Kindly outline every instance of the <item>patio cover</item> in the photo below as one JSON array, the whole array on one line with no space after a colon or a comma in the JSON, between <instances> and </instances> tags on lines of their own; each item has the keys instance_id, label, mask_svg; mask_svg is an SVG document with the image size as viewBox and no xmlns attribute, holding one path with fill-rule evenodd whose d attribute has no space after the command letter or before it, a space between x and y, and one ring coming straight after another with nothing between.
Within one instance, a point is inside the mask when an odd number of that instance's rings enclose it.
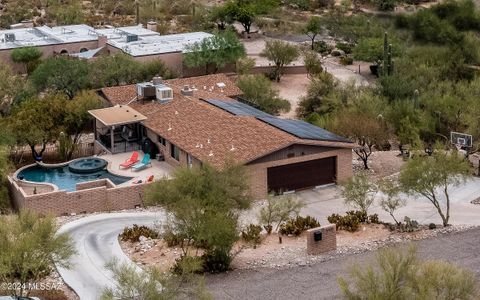
<instances>
[{"instance_id":1,"label":"patio cover","mask_svg":"<svg viewBox=\"0 0 480 300\"><path fill-rule=\"evenodd\" d=\"M100 109L90 110L89 112L93 117L102 123L106 126L111 126L128 124L135 123L143 121L148 118L127 105L118 105L116 106Z\"/></svg>"}]
</instances>

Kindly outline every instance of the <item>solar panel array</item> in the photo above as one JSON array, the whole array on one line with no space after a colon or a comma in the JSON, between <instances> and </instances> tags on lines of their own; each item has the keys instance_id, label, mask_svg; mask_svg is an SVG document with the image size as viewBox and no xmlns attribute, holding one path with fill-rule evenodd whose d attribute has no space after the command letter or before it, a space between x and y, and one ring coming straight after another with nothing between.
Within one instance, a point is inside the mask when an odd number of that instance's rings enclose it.
<instances>
[{"instance_id":1,"label":"solar panel array","mask_svg":"<svg viewBox=\"0 0 480 300\"><path fill-rule=\"evenodd\" d=\"M259 117L272 117L271 115L264 112L246 104L237 101L235 102L227 102L219 100L212 100L210 99L205 101L224 110L236 115L253 116L258 118Z\"/></svg>"},{"instance_id":2,"label":"solar panel array","mask_svg":"<svg viewBox=\"0 0 480 300\"><path fill-rule=\"evenodd\" d=\"M280 119L246 104L239 102L225 102L225 101L209 99L205 101L211 104L235 115L252 116L270 125L295 136L304 139L319 140L345 142L351 142L347 139L337 135L317 126L311 124L300 120L296 120Z\"/></svg>"}]
</instances>

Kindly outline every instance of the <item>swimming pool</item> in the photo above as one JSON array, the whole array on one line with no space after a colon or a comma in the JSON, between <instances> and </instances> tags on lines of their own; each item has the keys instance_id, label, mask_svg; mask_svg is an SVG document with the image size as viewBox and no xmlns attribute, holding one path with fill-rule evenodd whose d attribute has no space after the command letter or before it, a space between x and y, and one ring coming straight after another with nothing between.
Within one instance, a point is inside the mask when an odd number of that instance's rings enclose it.
<instances>
[{"instance_id":1,"label":"swimming pool","mask_svg":"<svg viewBox=\"0 0 480 300\"><path fill-rule=\"evenodd\" d=\"M70 171L68 165L61 167L48 168L37 165L23 169L18 174L16 178L34 182L44 182L56 185L60 190L75 191L76 189L76 183L91 181L107 178L111 180L116 185L126 182L132 178L128 177L118 176L110 173L105 169L91 173L74 173Z\"/></svg>"}]
</instances>

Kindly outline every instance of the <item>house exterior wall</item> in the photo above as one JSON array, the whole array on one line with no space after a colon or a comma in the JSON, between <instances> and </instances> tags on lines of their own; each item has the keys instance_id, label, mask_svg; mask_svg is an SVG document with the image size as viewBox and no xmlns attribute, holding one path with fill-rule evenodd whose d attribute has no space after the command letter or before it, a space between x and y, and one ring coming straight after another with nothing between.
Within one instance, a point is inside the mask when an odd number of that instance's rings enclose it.
<instances>
[{"instance_id":1,"label":"house exterior wall","mask_svg":"<svg viewBox=\"0 0 480 300\"><path fill-rule=\"evenodd\" d=\"M52 45L37 47L43 54L42 59L48 58L60 53L62 50L66 50L69 53L78 53L83 48L90 50L95 49L101 47L105 45L105 41L101 36L98 40L83 42L68 43ZM7 49L5 50L0 50L0 61L2 61L9 65L14 72L18 73L22 73L25 71L23 65L21 64L14 63L11 58L11 54L14 49Z\"/></svg>"},{"instance_id":2,"label":"house exterior wall","mask_svg":"<svg viewBox=\"0 0 480 300\"><path fill-rule=\"evenodd\" d=\"M352 149L336 148L325 148L327 150L312 154L283 159L273 160L269 158L270 155L265 157L259 162L253 162L247 165L249 176L251 191L252 196L256 199L262 199L266 197L268 193L267 174L267 169L272 167L313 160L329 157L336 157L337 166L336 167L337 181L342 181L352 176ZM275 156L279 153L272 153L271 155Z\"/></svg>"}]
</instances>

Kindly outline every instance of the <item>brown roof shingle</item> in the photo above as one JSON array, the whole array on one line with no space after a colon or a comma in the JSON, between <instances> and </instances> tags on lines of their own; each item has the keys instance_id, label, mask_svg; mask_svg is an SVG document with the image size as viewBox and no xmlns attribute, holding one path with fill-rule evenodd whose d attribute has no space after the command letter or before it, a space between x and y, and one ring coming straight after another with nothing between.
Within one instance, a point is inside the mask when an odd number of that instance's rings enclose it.
<instances>
[{"instance_id":1,"label":"brown roof shingle","mask_svg":"<svg viewBox=\"0 0 480 300\"><path fill-rule=\"evenodd\" d=\"M174 99L167 103L161 104L156 101L132 101L136 94L135 85L106 88L102 90L107 99L113 104L125 104L129 102L131 107L146 116L147 120L143 121L144 125L201 161L220 167L229 159L239 163L246 163L293 144L305 144L329 147L340 147L353 148L354 144L350 143L300 139L295 136L261 121L252 116L240 116L229 113L200 99L214 99L226 101L236 101L224 95L201 89L194 91L194 96L183 96L180 90L183 85L174 85L167 81L165 83L173 89Z\"/></svg>"}]
</instances>

